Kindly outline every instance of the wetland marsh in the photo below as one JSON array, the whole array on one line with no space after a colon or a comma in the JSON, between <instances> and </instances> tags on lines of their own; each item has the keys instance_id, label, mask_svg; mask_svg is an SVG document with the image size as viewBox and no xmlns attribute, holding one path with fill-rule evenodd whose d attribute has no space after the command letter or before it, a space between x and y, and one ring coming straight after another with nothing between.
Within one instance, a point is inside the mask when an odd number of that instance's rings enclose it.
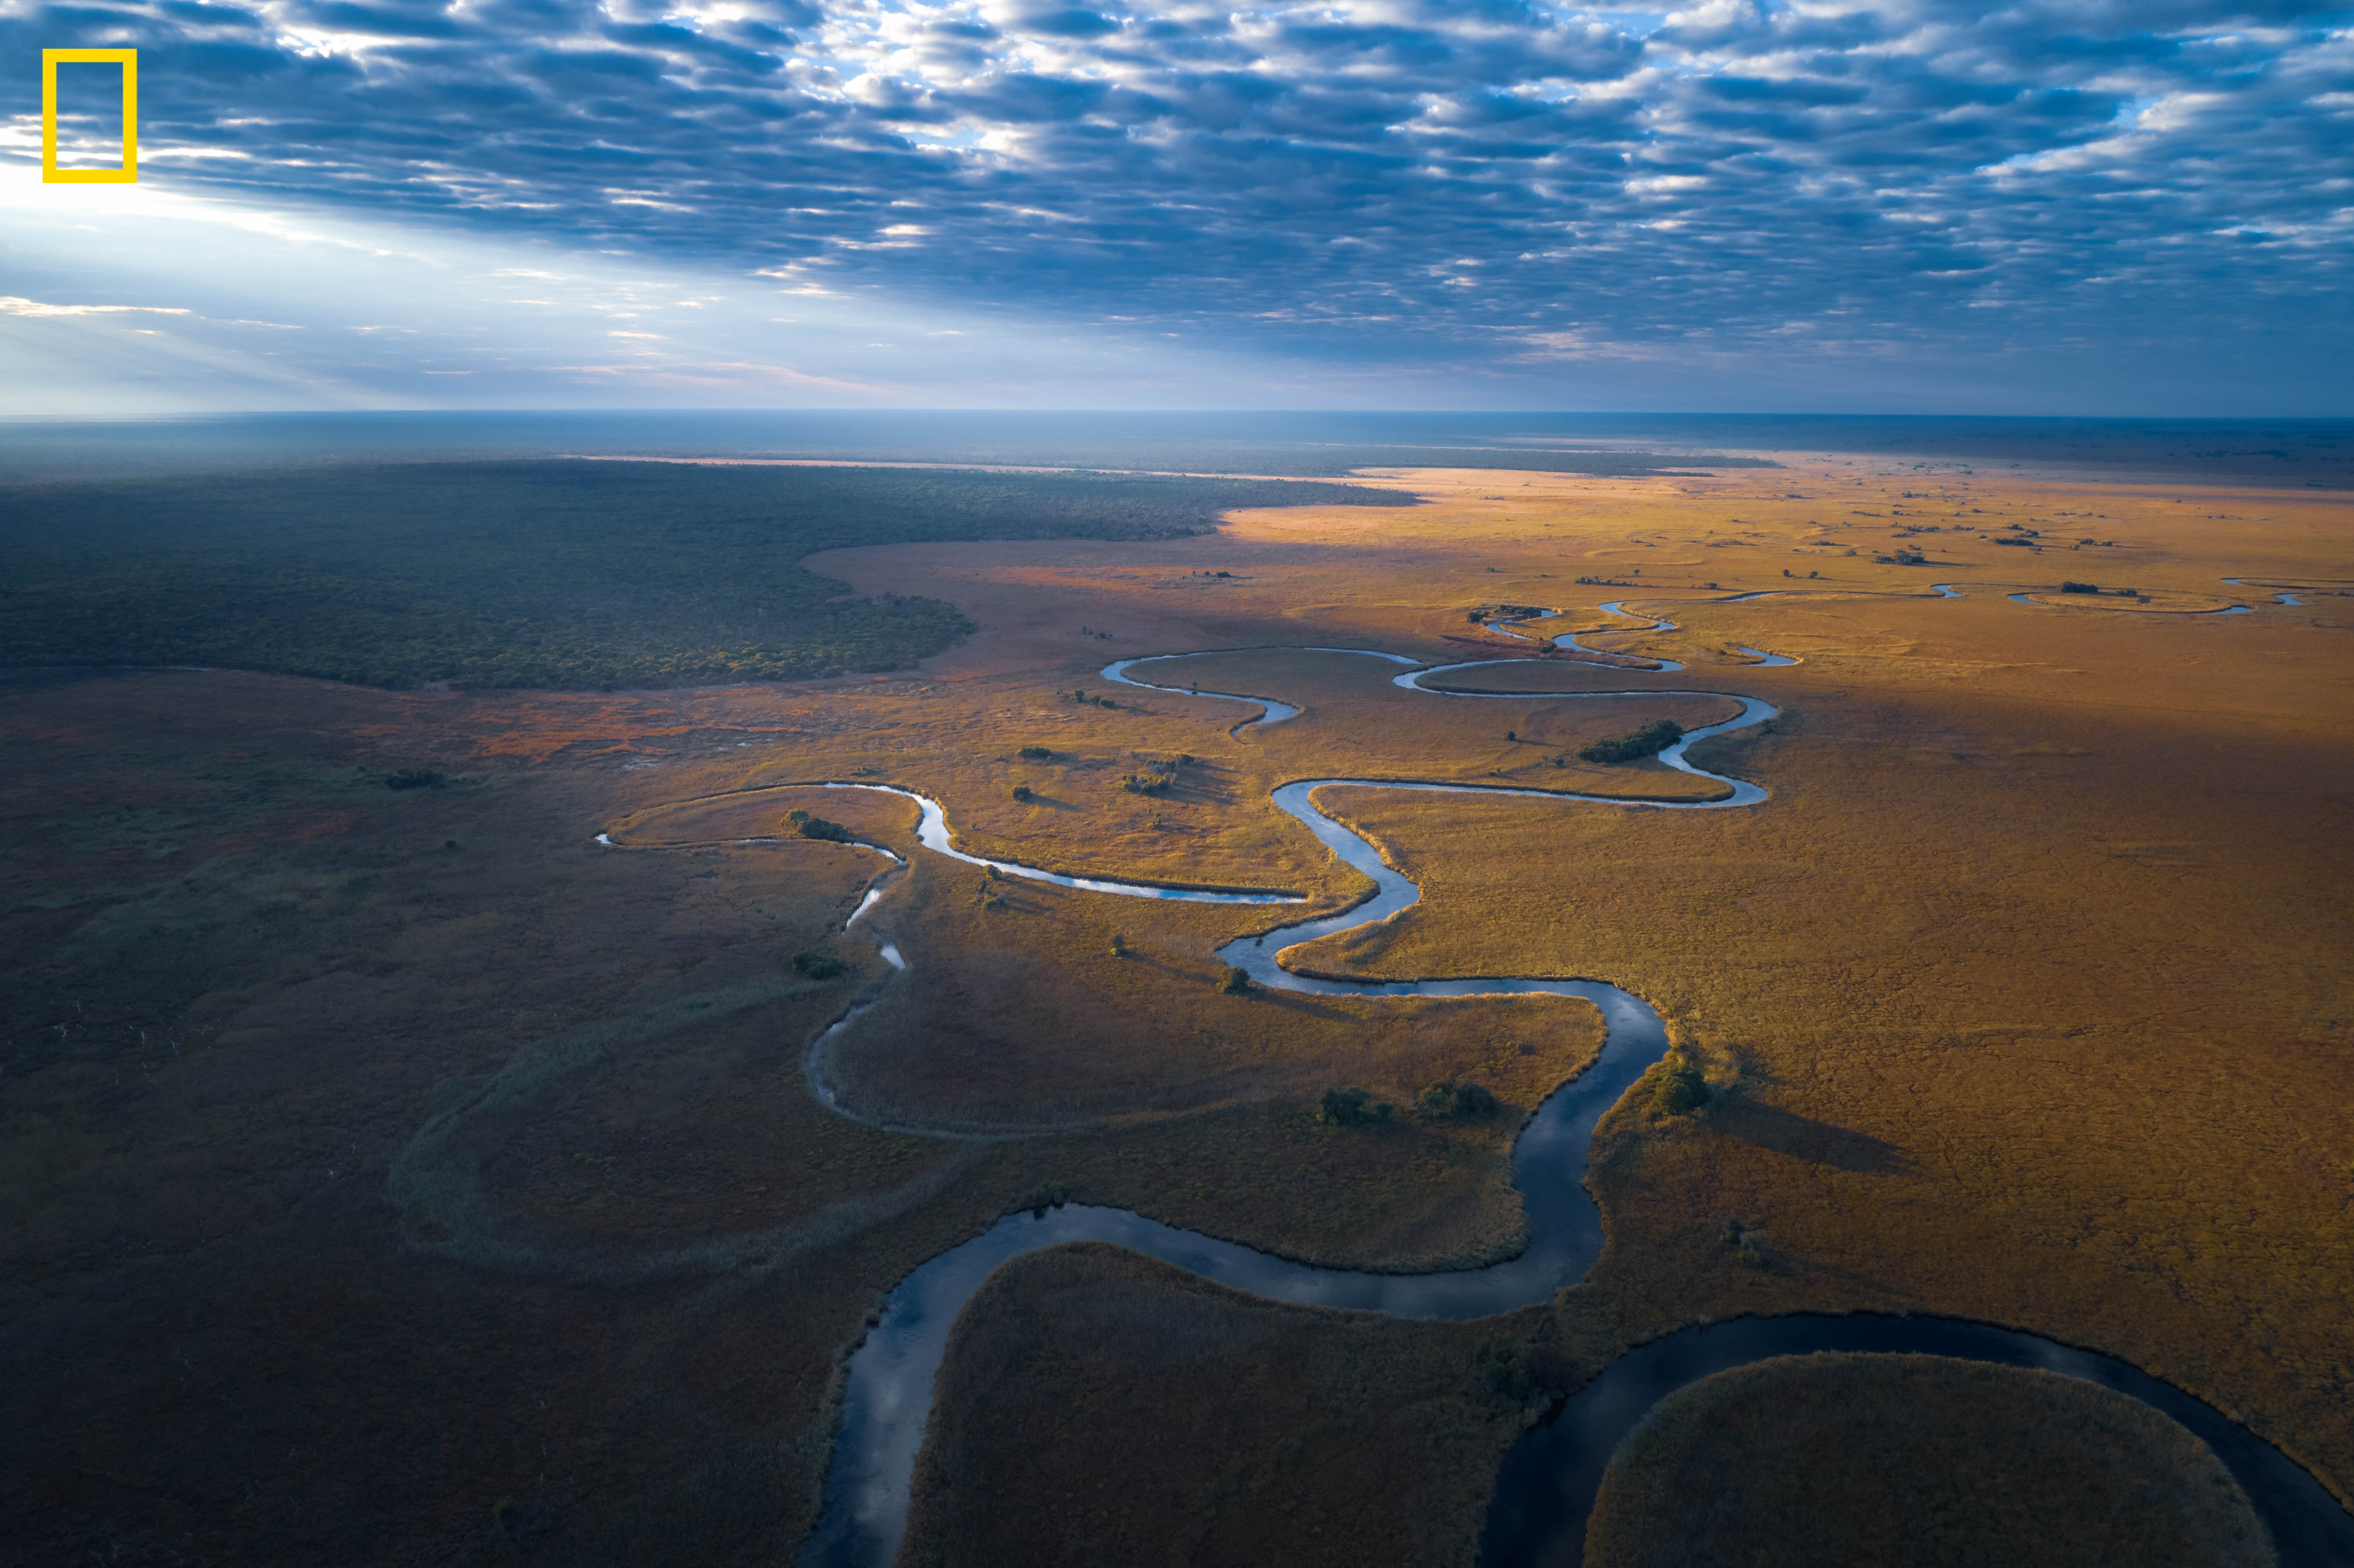
<instances>
[{"instance_id":1,"label":"wetland marsh","mask_svg":"<svg viewBox=\"0 0 2354 1568\"><path fill-rule=\"evenodd\" d=\"M2246 1489L2287 1563L2340 1548L2354 1456L2341 1402L2354 1152L2344 1028L2346 910L2329 874L2348 735L2339 501L2218 484L2200 493L1778 453L1779 467L1691 475L1390 470L1373 482L1415 505L1313 492L1180 535L861 544L794 562L864 604L942 605L971 631L890 672L665 692L397 692L234 671L52 675L8 685L10 876L11 1364L58 1443L14 1452L12 1509L44 1552L101 1540L267 1561L393 1561L478 1541L582 1562L880 1561L903 1508L907 1562L1197 1560L1505 1562L1575 1553L1576 1503L1532 1535L1531 1502L1617 1440L1581 1415L1680 1368L1830 1346L2052 1363L2161 1402ZM1683 732L1650 759L1581 758L1655 722ZM207 1444L126 1446L130 1411ZM838 822L848 843L801 836L792 810ZM2061 595L2084 576L2145 597Z\"/></svg>"}]
</instances>

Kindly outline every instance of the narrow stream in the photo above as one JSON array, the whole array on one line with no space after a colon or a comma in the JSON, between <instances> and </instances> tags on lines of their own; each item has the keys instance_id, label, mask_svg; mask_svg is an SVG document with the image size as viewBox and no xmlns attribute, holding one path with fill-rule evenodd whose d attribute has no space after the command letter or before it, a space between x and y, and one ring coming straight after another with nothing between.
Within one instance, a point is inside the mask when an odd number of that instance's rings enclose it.
<instances>
[{"instance_id":1,"label":"narrow stream","mask_svg":"<svg viewBox=\"0 0 2354 1568\"><path fill-rule=\"evenodd\" d=\"M2288 607L2301 607L2304 601L2294 592L2288 590L2294 587L2304 592L2328 593L2330 589L2274 583L2264 583L2251 584L2239 577L2227 577L2221 580L2234 587L2253 587L2271 592L2276 604Z\"/></svg>"},{"instance_id":2,"label":"narrow stream","mask_svg":"<svg viewBox=\"0 0 2354 1568\"><path fill-rule=\"evenodd\" d=\"M1506 796L1632 810L1699 810L1753 807L1767 799L1762 787L1701 769L1685 756L1691 743L1763 722L1777 711L1759 699L1720 693L1499 693L1526 701L1685 694L1730 696L1743 705L1736 716L1691 731L1659 758L1668 766L1725 786L1723 797L1696 801L1629 800L1522 789L1333 778L1291 781L1275 791L1275 803L1376 885L1373 895L1343 912L1287 924L1226 943L1219 957L1268 989L1324 995L1455 997L1546 993L1593 1001L1606 1020L1606 1042L1595 1063L1541 1103L1513 1145L1513 1173L1529 1221L1531 1243L1520 1255L1488 1267L1437 1274L1387 1274L1312 1266L1156 1222L1129 1212L1078 1204L1006 1216L980 1235L918 1266L890 1294L880 1318L851 1361L841 1429L824 1489L823 1515L801 1552L801 1568L887 1568L906 1531L909 1485L949 1330L966 1300L1000 1264L1028 1252L1081 1239L1118 1244L1269 1299L1424 1318L1472 1319L1545 1301L1592 1266L1603 1242L1599 1212L1582 1182L1591 1135L1599 1118L1667 1049L1664 1023L1642 1000L1598 980L1511 977L1362 982L1295 974L1278 961L1289 947L1387 918L1418 900L1420 887L1384 863L1375 846L1316 807L1313 792L1327 786ZM1620 1357L1569 1402L1560 1418L1525 1434L1504 1463L1482 1547L1488 1564L1577 1562L1595 1485L1617 1437L1666 1391L1727 1366L1809 1349L1914 1349L2041 1365L2105 1382L2177 1414L2188 1407L2211 1419L2193 1425L2231 1465L2283 1546L2308 1540L2337 1554L2284 1561L2354 1561L2354 1521L2305 1470L2194 1400L2121 1364L2023 1334L1935 1319L1790 1317L1691 1329ZM1299 902L1294 895L1172 889L1050 873L954 850L939 803L892 786L830 784L887 790L920 803L919 838L928 850L1009 874L1094 892L1241 905ZM1140 658L1107 666L1104 678L1135 687L1257 704L1272 724L1300 711L1266 698L1149 684L1128 674ZM1394 680L1411 690L1436 670L1417 667ZM1324 649L1398 662L1416 662L1373 651ZM836 1035L865 1011L862 1004L827 1033Z\"/></svg>"}]
</instances>

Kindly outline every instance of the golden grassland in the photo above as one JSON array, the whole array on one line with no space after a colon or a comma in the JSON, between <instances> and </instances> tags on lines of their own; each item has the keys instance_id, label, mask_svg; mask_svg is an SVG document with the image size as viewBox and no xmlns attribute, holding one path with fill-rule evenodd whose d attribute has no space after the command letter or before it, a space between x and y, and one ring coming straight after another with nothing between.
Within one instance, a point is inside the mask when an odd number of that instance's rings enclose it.
<instances>
[{"instance_id":1,"label":"golden grassland","mask_svg":"<svg viewBox=\"0 0 2354 1568\"><path fill-rule=\"evenodd\" d=\"M1087 1243L1020 1257L995 1274L959 1317L913 1490L917 1503L900 1563L940 1568L964 1563L1089 1564L1150 1562L1331 1563L1464 1562L1477 1550L1476 1523L1499 1462L1522 1426L1520 1404L1486 1387L1476 1373L1479 1347L1511 1319L1472 1324L1407 1322L1280 1305L1236 1293L1125 1249Z\"/></svg>"},{"instance_id":2,"label":"golden grassland","mask_svg":"<svg viewBox=\"0 0 2354 1568\"><path fill-rule=\"evenodd\" d=\"M1426 887L1425 899L1348 954L1364 971L1386 976L1560 967L1603 975L1649 998L1724 1084L1723 1104L1674 1137L1606 1125L1593 1175L1613 1244L1587 1287L1638 1340L1699 1315L1871 1303L1997 1319L2113 1351L2231 1408L2343 1489L2354 1463L2342 1413L2354 1118L2349 1118L2344 894L2327 870L2343 820L2344 745L2317 720L2344 705L2328 674L2287 663L2227 684L2197 651L2099 647L2130 624L2047 632L2039 651L2076 667L2063 702L1929 677L1841 692L1829 659L1799 670L1776 735L1727 742L1717 760L1776 791L1755 813L1553 812L1505 800L1438 811L1428 800L1355 791L1343 809ZM1783 1261L1770 1283L1723 1269L1708 1239L1728 1216L1768 1229Z\"/></svg>"},{"instance_id":3,"label":"golden grassland","mask_svg":"<svg viewBox=\"0 0 2354 1568\"><path fill-rule=\"evenodd\" d=\"M2274 1559L2249 1500L2215 1455L2186 1429L2129 1396L2050 1372L1921 1355L1813 1355L1778 1358L1714 1374L1668 1395L1619 1446L1602 1483L1585 1536L1587 1568L1680 1568L1687 1563L1737 1563L1768 1568L1858 1568L1899 1562L1932 1568L1990 1563L2049 1568L2099 1563L2164 1568L2266 1568Z\"/></svg>"},{"instance_id":4,"label":"golden grassland","mask_svg":"<svg viewBox=\"0 0 2354 1568\"><path fill-rule=\"evenodd\" d=\"M897 683L874 690L893 716L879 725L891 745L795 753L744 763L727 798L686 800L616 819L610 832L620 844L676 844L777 832L783 811L797 806L838 819L858 794L843 789L789 800L768 791L815 780L887 782L948 801L959 848L1061 872L1303 893L1328 909L1360 895L1366 887L1269 801L1276 786L1344 766L1379 777L1673 799L1709 798L1717 787L1652 765L1605 768L1576 760L1579 748L1663 716L1692 727L1732 715L1734 705L1706 694L1594 701L1464 702L1399 691L1390 682L1403 666L1348 654L1269 651L1158 662L1135 673L1138 679L1278 695L1304 711L1296 718L1234 736L1226 732L1254 711L1234 703L1093 683L1059 689L1031 681L995 681L978 693L965 683ZM1177 758L1189 758L1165 794L1132 793L1122 781ZM1564 691L1601 684L1591 667L1546 663ZM1110 696L1111 709L1068 699L1071 691ZM1335 732L1361 741L1335 756ZM1047 749L1045 758L1023 758L1023 747Z\"/></svg>"},{"instance_id":5,"label":"golden grassland","mask_svg":"<svg viewBox=\"0 0 2354 1568\"><path fill-rule=\"evenodd\" d=\"M854 550L813 563L860 588L949 598L984 630L913 674L664 694L404 695L222 673L10 683L0 703L10 750L5 1111L7 1343L25 1405L5 1495L36 1548L393 1562L475 1540L498 1518L578 1561L729 1562L784 1554L813 1519L839 1361L893 1280L1046 1186L1302 1257L1387 1267L1454 1266L1509 1251L1522 1224L1505 1154L1522 1114L1596 1046L1593 1011L1561 1000L1406 1004L1218 993L1220 943L1362 895L1366 887L1266 799L1286 779L1365 775L1687 798L1707 787L1655 767L1586 768L1575 747L1657 716L1721 717L1716 698L1549 701L1544 692L1640 687L1752 693L1785 707L1773 733L1718 743L1719 765L1775 789L1762 809L1693 814L1330 789L1320 796L1426 885L1422 905L1310 960L1378 974L1551 972L1606 978L1652 1000L1723 1091L1695 1118L1612 1118L1592 1175L1613 1240L1592 1280L1512 1332L1578 1345L1577 1366L1704 1315L1889 1305L1994 1319L2118 1353L2238 1414L2349 1496L2347 906L2330 868L2345 823L2345 618L2334 596L2228 618L2002 598L2072 577L2141 588L2160 610L2238 594L2218 580L2331 582L2344 509L2313 496L2045 483L1814 464L1723 482L1416 473L1425 509L1245 514L1214 538ZM1100 665L1145 652L1303 642L1457 660L1469 608L1555 604L1566 629L1618 598L1685 627L1584 639L1691 665L1659 676L1549 661L1458 677L1532 694L1524 705L1398 692L1382 661L1256 651L1194 661L1184 679L1303 705L1299 718L1233 736L1238 705L1109 686ZM994 882L915 848L907 801L792 785L861 777L936 795L969 850L1097 874L1299 891L1307 906L1225 909ZM1333 1129L1308 1114L1321 1088L1352 1082L1400 1101L1433 1079L1472 1076L1508 1103L1492 1122ZM912 858L854 934L839 928L882 859L807 839L754 844L801 805ZM2044 550L1898 531L1955 512L2110 544ZM851 1117L823 1111L801 1079L809 1042L862 994L877 1006L817 1061ZM1484 1486L1426 1486L1445 1540L1470 1539ZM1772 1266L1734 1268L1712 1238L1728 1216L1767 1232ZM1190 754L1168 796L1122 791L1125 773ZM1806 595L1703 607L1704 583ZM1152 1422L1102 1385L1084 1420ZM384 773L419 766L452 782L392 792ZM789 961L822 950L848 968L814 982ZM900 977L872 954L887 937L915 966ZM1750 668L1744 643L1803 660ZM1940 564L1880 564L1901 543Z\"/></svg>"},{"instance_id":6,"label":"golden grassland","mask_svg":"<svg viewBox=\"0 0 2354 1568\"><path fill-rule=\"evenodd\" d=\"M1926 570L1815 553L1831 584L1741 606L1583 588L1670 615L1685 631L1583 639L1691 663L1651 683L1742 690L1785 707L1772 729L1702 747L1701 758L1776 790L1759 810L1688 815L1328 789L1321 798L1425 885L1424 902L1377 929L1293 953L1295 964L1390 977L1508 972L1603 976L1651 999L1719 1084L1718 1103L1698 1118L1611 1118L1593 1175L1613 1236L1605 1262L1560 1304L1564 1331L1634 1343L1699 1318L1829 1307L1936 1310L2009 1323L2118 1353L2233 1411L2349 1497L2354 1456L2344 1418L2354 1130L2347 1112L2347 903L2329 868L2346 821L2346 620L2331 592L2231 618L2010 603L2045 552L1968 540ZM1376 598L1388 574L1360 567L1366 593L1345 600L1306 540L1323 536L1313 516L1246 520L1218 559L1235 641L1270 640L1283 597L1312 601L1319 638L1447 656L1428 641L1469 602L1564 602L1529 570L1519 532L1443 508L1333 526L1351 552L1392 553L1457 601L1433 612ZM2209 493L2172 498L2053 485L1971 500L2037 526L2097 511L2101 538L2044 577L2126 578L2158 603L2234 602L2223 576L2328 586L2345 577L2328 532L2344 508L2308 497ZM1681 542L1723 593L1780 586L1696 551L1776 510L1753 497L1715 525L1619 503L1664 525L1583 541L1591 576ZM986 589L1075 585L1143 617L1159 612L1143 573L941 566ZM1639 684L1619 671L1581 677L1548 662L1474 673L1482 684ZM1712 1238L1729 1216L1768 1232L1771 1266L1733 1268ZM1793 668L1711 671L1713 652L1743 643L1799 657ZM1925 598L1927 581L1962 582L1962 600Z\"/></svg>"}]
</instances>

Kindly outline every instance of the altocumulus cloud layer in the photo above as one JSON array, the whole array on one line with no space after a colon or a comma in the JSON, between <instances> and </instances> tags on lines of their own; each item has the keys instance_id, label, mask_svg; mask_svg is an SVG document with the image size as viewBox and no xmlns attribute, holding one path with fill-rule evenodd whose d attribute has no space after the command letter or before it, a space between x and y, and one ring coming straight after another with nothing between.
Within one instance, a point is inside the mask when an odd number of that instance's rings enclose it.
<instances>
[{"instance_id":1,"label":"altocumulus cloud layer","mask_svg":"<svg viewBox=\"0 0 2354 1568\"><path fill-rule=\"evenodd\" d=\"M1974 383L2132 375L2166 371L2216 390L2210 403L2349 412L2347 259L2354 238L2354 9L2275 1L2001 0L1771 5L1725 0L1661 15L1472 0L1291 6L801 4L799 0L169 0L67 5L0 1L0 59L28 62L41 47L134 45L142 50L143 161L175 188L285 205L332 204L755 275L783 292L1023 308L1368 374L1437 365L1523 384L1575 367L1808 366L1883 380L1888 364L1966 366ZM1 105L27 154L38 101L32 69L9 68Z\"/></svg>"}]
</instances>

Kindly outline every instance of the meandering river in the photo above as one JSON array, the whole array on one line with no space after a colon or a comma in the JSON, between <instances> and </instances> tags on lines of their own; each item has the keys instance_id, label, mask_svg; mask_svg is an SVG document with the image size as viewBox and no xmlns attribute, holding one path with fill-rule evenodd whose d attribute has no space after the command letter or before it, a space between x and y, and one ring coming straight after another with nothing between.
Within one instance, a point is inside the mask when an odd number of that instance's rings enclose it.
<instances>
[{"instance_id":1,"label":"meandering river","mask_svg":"<svg viewBox=\"0 0 2354 1568\"><path fill-rule=\"evenodd\" d=\"M1219 956L1267 988L1326 995L1452 997L1539 993L1585 999L1601 1009L1607 1033L1596 1062L1542 1102L1513 1146L1513 1172L1530 1223L1531 1244L1519 1256L1484 1268L1414 1276L1313 1267L1117 1210L1076 1204L1004 1217L981 1234L920 1265L898 1285L850 1365L842 1427L825 1487L823 1515L800 1555L803 1568L884 1568L895 1559L907 1525L909 1484L949 1333L962 1305L1000 1264L1029 1251L1080 1240L1113 1242L1269 1299L1415 1317L1469 1319L1543 1302L1588 1270L1602 1247L1601 1218L1582 1180L1596 1121L1667 1048L1663 1022L1643 1000L1597 979L1519 977L1363 982L1297 974L1278 961L1288 947L1384 919L1418 900L1420 888L1384 863L1373 844L1318 808L1312 797L1327 785L1544 799L1569 808L1661 810L1744 810L1765 802L1766 790L1691 762L1691 744L1767 721L1777 710L1755 696L1661 689L1553 694L1449 692L1422 683L1469 665L1431 666L1373 650L1318 649L1408 664L1396 684L1437 697L1608 700L1670 694L1726 695L1742 705L1734 717L1690 732L1659 759L1723 788L1709 800L1632 800L1541 790L1333 777L1288 782L1273 800L1376 885L1373 895L1343 912L1281 925L1226 944ZM2038 1366L2100 1382L2158 1406L2207 1440L2250 1493L2287 1563L2354 1561L2354 1520L2306 1470L2202 1403L2118 1361L2019 1332L1937 1319L1800 1316L1748 1319L1687 1330L1622 1356L1568 1401L1560 1416L1526 1433L1503 1464L1481 1551L1490 1566L1577 1562L1596 1486L1617 1442L1660 1396L1699 1377L1771 1356L1820 1350L1921 1351ZM929 851L1013 876L1116 895L1246 905L1299 903L1297 895L1177 888L1060 874L957 851L939 802L896 787L836 782L828 787L886 789L920 804L919 840ZM1263 711L1236 728L1281 723L1301 710L1274 699L1141 680L1139 666L1173 676L1189 654L1117 661L1102 677L1132 687L1255 704ZM811 1049L811 1086L834 1106ZM909 960L886 944L885 959L903 969ZM828 1033L854 1027L860 1007Z\"/></svg>"}]
</instances>

